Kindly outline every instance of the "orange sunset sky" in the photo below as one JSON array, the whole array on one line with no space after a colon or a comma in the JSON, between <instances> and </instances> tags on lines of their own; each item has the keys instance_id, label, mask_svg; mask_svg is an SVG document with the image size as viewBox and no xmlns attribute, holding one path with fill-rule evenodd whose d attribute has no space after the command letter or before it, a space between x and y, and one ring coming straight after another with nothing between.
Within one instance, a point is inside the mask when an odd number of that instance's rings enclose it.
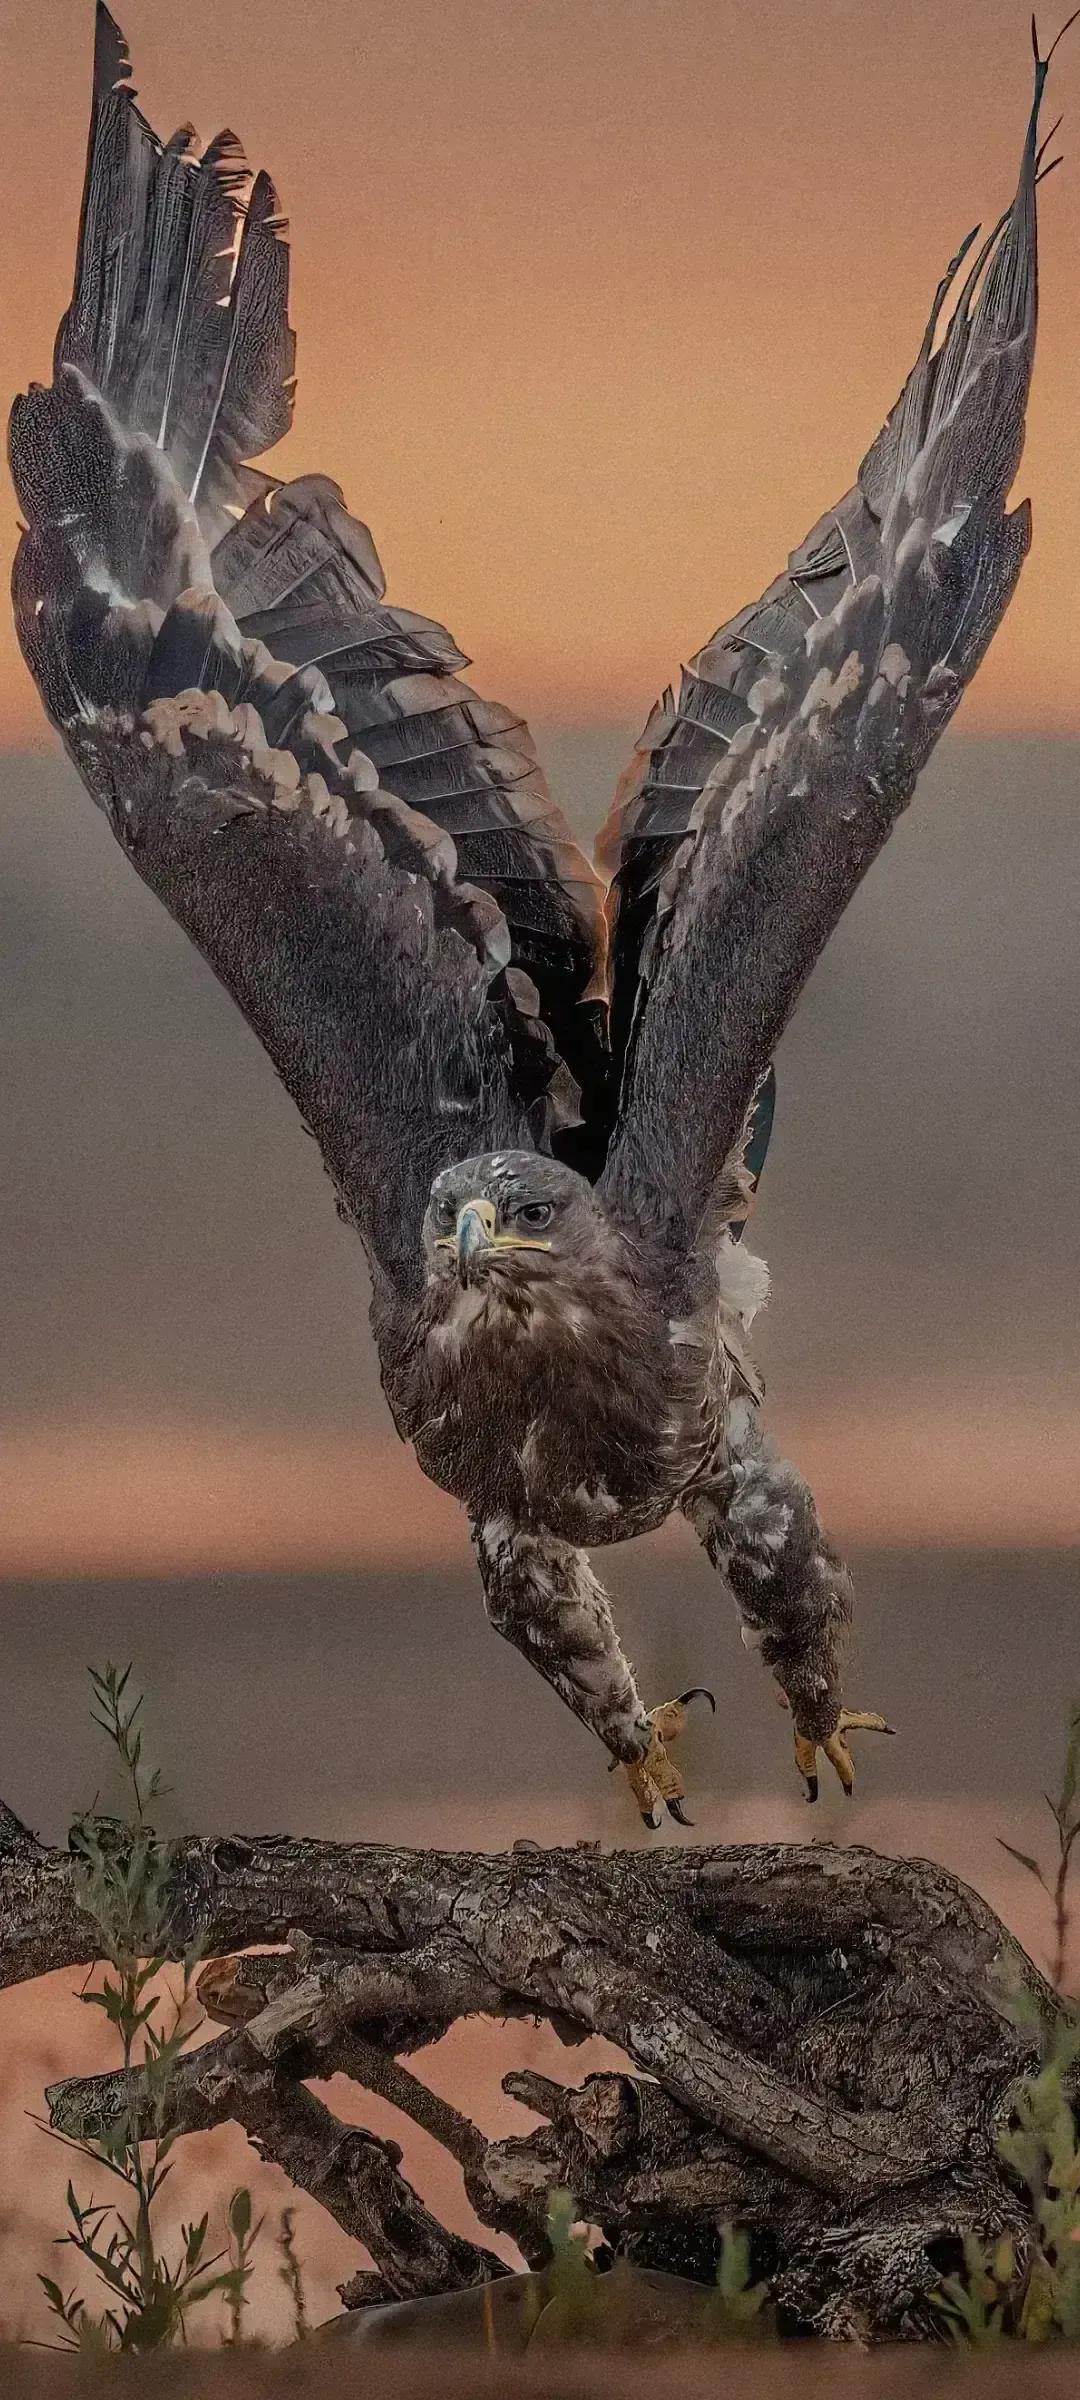
<instances>
[{"instance_id":1,"label":"orange sunset sky","mask_svg":"<svg viewBox=\"0 0 1080 2400\"><path fill-rule=\"evenodd\" d=\"M143 105L158 128L231 124L277 179L292 226L297 422L275 465L332 472L377 536L393 598L446 620L475 662L479 688L525 708L561 762L560 796L593 821L655 693L844 489L913 359L936 280L961 233L996 216L1015 184L1032 68L1022 0L769 0L287 0L118 1ZM1062 109L1065 164L1042 193L1040 352L1020 490L1034 499L1036 541L1018 595L917 811L853 910L785 1044L785 1103L762 1206L778 1292L764 1341L778 1421L846 1539L1070 1543L1080 1538L1075 1461L1080 1443L1065 1240L1075 1240L1075 910L1068 907L1080 735L1080 26L1056 58L1046 124ZM8 1399L0 1401L0 1575L465 1557L461 1521L394 1445L374 1382L360 1261L332 1220L324 1184L250 1039L118 860L62 768L0 609L0 718L10 910L4 1264L11 1278ZM92 38L92 0L5 0L0 83L0 393L48 374L54 326L68 296L82 174ZM1023 1160L1025 1260L1016 1271L997 1252L1001 1150ZM154 1236L169 1257L176 1306L167 1308Z\"/></svg>"},{"instance_id":2,"label":"orange sunset sky","mask_svg":"<svg viewBox=\"0 0 1080 2400\"><path fill-rule=\"evenodd\" d=\"M547 717L608 722L641 717L654 692L724 616L759 589L821 509L842 491L910 365L939 271L969 224L997 215L1014 178L1029 84L1027 11L1021 0L773 0L762 10L728 0L333 0L247 7L239 0L118 0L144 105L160 129L190 117L205 135L228 121L277 179L292 223L301 398L283 466L332 471L376 532L395 598L449 620L490 688ZM1056 60L1048 121L1063 107L1066 167L1045 190L1041 351L1023 484L1036 501L1037 558L965 713L966 725L1073 729L1080 720L1074 581L1080 538L1077 347L1080 234L1080 39L1073 35ZM0 390L47 372L54 326L68 292L82 165L92 18L91 0L5 0L0 111L5 236L0 261ZM0 636L0 729L8 741L41 741L43 729L5 618Z\"/></svg>"}]
</instances>

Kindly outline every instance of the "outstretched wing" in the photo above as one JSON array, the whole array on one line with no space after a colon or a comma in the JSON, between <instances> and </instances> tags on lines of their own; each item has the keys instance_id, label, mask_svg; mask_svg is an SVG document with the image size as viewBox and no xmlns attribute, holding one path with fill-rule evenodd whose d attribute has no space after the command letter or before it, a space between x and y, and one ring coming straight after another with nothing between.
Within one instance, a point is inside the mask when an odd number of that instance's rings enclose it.
<instances>
[{"instance_id":1,"label":"outstretched wing","mask_svg":"<svg viewBox=\"0 0 1080 2400\"><path fill-rule=\"evenodd\" d=\"M53 385L17 400L9 427L12 470L27 525L13 580L19 638L49 714L133 861L234 993L315 1133L377 1269L399 1295L416 1284L419 1221L433 1174L453 1158L512 1143L545 1145L573 1121L600 1054L601 886L547 792L525 725L458 679L466 662L442 626L387 603L373 540L323 476L283 484L250 465L286 431L292 414L294 342L288 323L288 254L275 190L265 174L250 179L234 135L225 132L199 154L189 128L161 143L135 104L127 45L99 4L88 164L73 298L58 333Z\"/></svg>"},{"instance_id":2,"label":"outstretched wing","mask_svg":"<svg viewBox=\"0 0 1080 2400\"><path fill-rule=\"evenodd\" d=\"M661 1232L677 1256L689 1256L798 991L863 874L910 797L924 760L956 708L1010 599L1030 539L1029 509L1005 510L1021 453L1036 326L1037 121L1048 61L1039 60L1017 196L956 287L977 236L969 236L940 285L915 367L849 493L816 525L767 592L715 635L653 712L599 842L610 882L613 1135L600 1186L620 1212ZM956 302L943 338L937 339L948 299Z\"/></svg>"}]
</instances>

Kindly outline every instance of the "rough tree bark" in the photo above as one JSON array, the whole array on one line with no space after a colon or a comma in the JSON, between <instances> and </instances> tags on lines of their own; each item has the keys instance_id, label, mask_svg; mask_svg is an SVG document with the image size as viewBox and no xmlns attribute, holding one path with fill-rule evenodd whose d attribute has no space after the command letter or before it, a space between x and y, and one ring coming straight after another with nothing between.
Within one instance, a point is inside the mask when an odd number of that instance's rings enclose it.
<instances>
[{"instance_id":1,"label":"rough tree bark","mask_svg":"<svg viewBox=\"0 0 1080 2400\"><path fill-rule=\"evenodd\" d=\"M176 2086L176 2122L188 2132L231 2120L370 2250L377 2274L356 2279L355 2300L448 2292L506 2272L493 2253L441 2227L403 2177L395 2146L340 2122L305 2085L339 2071L393 2102L458 2160L480 2222L514 2237L529 2264L543 2262L547 2195L561 2184L614 2245L640 2263L709 2278L725 2221L749 2225L784 2319L838 2337L920 2336L934 2326L927 2295L960 2234L1022 2227L1023 2210L996 2157L995 2138L1031 2053L1009 2010L1008 1986L1023 1985L1053 2018L1056 1998L986 1904L939 1867L820 1844L602 1854L591 1846L470 1856L280 1836L182 1840L175 1848L170 1895L173 1949L233 1954L203 1971L202 1997L225 2030L185 2058ZM528 2072L505 2082L543 2121L523 2137L491 2141L400 2062L461 2017L477 2013L547 2018L569 2042L599 2033L622 2048L629 2068L566 2087ZM0 1803L0 1984L85 1962L93 1947L67 1853L42 1846ZM91 2131L123 2104L116 2077L63 2082L49 2093L53 2125L71 2135ZM289 1946L267 1957L233 1955L266 1943Z\"/></svg>"}]
</instances>

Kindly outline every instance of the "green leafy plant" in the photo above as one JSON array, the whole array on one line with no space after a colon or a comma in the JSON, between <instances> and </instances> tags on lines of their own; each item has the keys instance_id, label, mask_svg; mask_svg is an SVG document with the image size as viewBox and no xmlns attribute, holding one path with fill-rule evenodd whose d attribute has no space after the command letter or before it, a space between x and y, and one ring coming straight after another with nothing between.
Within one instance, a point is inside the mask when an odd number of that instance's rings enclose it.
<instances>
[{"instance_id":1,"label":"green leafy plant","mask_svg":"<svg viewBox=\"0 0 1080 2400\"><path fill-rule=\"evenodd\" d=\"M1040 2070L1021 2079L1013 2092L1011 2122L998 2138L999 2154L1028 2195L1030 2221L1019 2238L1006 2236L989 2246L970 2236L965 2242L963 2272L945 2279L935 2299L957 2341L982 2349L1010 2335L1028 2342L1080 2341L1080 2142L1071 2091L1080 2050L1080 2021L1066 2016L1044 2038Z\"/></svg>"},{"instance_id":2,"label":"green leafy plant","mask_svg":"<svg viewBox=\"0 0 1080 2400\"><path fill-rule=\"evenodd\" d=\"M1051 1979L1058 1990L1064 1992L1071 1927L1070 1888L1074 1848L1080 1835L1080 1703L1075 1703L1070 1712L1061 1790L1057 1798L1043 1794L1056 1830L1058 1856L1053 1867L1046 1871L1038 1859L999 1839L999 1845L1038 1882L1050 1902L1053 1916L1054 1946L1051 1964Z\"/></svg>"},{"instance_id":3,"label":"green leafy plant","mask_svg":"<svg viewBox=\"0 0 1080 2400\"><path fill-rule=\"evenodd\" d=\"M253 2256L263 2220L253 2221L251 2195L247 2187L241 2187L232 2196L227 2214L229 2267L219 2279L218 2287L224 2294L228 2311L231 2345L239 2346L243 2338L243 2316L247 2303L247 2287L253 2268Z\"/></svg>"},{"instance_id":4,"label":"green leafy plant","mask_svg":"<svg viewBox=\"0 0 1080 2400\"><path fill-rule=\"evenodd\" d=\"M137 2353L168 2345L183 2335L191 2310L215 2296L227 2306L232 2341L238 2342L258 2225L253 2224L250 2193L239 2190L229 2205L224 2245L211 2251L208 2215L180 2227L179 2246L167 2254L158 2243L156 2215L176 2138L169 2105L181 2050L200 2022L191 2005L195 1954L183 1961L181 1992L174 2002L162 1994L159 1981L170 1948L167 1900L171 1847L156 1831L153 1812L164 1791L160 1771L145 1763L141 1696L131 1690L130 1670L107 1666L102 1674L92 1670L93 1717L119 1761L127 1792L127 1817L116 1819L89 1812L78 1818L70 1833L79 1903L96 1928L104 1979L81 1993L84 2004L101 2009L118 2035L123 2080L121 2104L113 2118L82 2138L58 2136L113 2187L114 2197L81 2199L71 2181L66 2190L68 2225L57 2245L72 2249L98 2282L105 2304L96 2315L78 2292L43 2274L39 2279L66 2348Z\"/></svg>"},{"instance_id":5,"label":"green leafy plant","mask_svg":"<svg viewBox=\"0 0 1080 2400\"><path fill-rule=\"evenodd\" d=\"M298 2342L307 2339L310 2329L305 2292L301 2267L295 2244L295 2209L287 2208L282 2212L278 2237L278 2245L281 2255L279 2277L288 2292L291 2302L294 2340Z\"/></svg>"},{"instance_id":6,"label":"green leafy plant","mask_svg":"<svg viewBox=\"0 0 1080 2400\"><path fill-rule=\"evenodd\" d=\"M555 2190L549 2199L546 2228L551 2255L543 2274L542 2292L538 2293L537 2320L543 2315L545 2338L572 2343L604 2339L605 2309L600 2277L592 2259L586 2234L577 2228L575 2203L569 2191Z\"/></svg>"},{"instance_id":7,"label":"green leafy plant","mask_svg":"<svg viewBox=\"0 0 1080 2400\"><path fill-rule=\"evenodd\" d=\"M998 2154L1027 2195L1030 2216L1022 2234L986 2245L972 2235L964 2242L963 2271L946 2278L934 2299L958 2342L982 2349L1010 2336L1032 2343L1080 2340L1080 2144L1075 2099L1080 2048L1080 2010L1067 2005L1051 2024L1027 1987L1013 1985L1005 1995L1013 2021L1031 2036L1041 2059L1037 2070L1021 2078L1013 2090L1010 2123L998 2136ZM1057 1832L1058 1857L1053 1871L1046 1873L1038 1860L1003 1841L1001 1846L1038 1881L1052 1905L1054 1937L1052 1980L1064 1997L1071 1927L1070 1886L1074 1850L1080 1830L1080 1705L1070 1711L1062 1785L1057 1800L1045 1795Z\"/></svg>"},{"instance_id":8,"label":"green leafy plant","mask_svg":"<svg viewBox=\"0 0 1080 2400\"><path fill-rule=\"evenodd\" d=\"M562 2189L551 2195L546 2221L551 2256L538 2283L533 2331L539 2328L544 2341L619 2346L640 2323L642 2270L621 2256L603 2272L598 2268L585 2232L578 2226L572 2194ZM739 2228L724 2226L714 2285L700 2287L700 2306L676 2327L683 2341L713 2344L727 2340L741 2341L775 2331L766 2284L752 2284L749 2236ZM653 2295L662 2308L663 2292Z\"/></svg>"},{"instance_id":9,"label":"green leafy plant","mask_svg":"<svg viewBox=\"0 0 1080 2400\"><path fill-rule=\"evenodd\" d=\"M963 2242L963 2272L944 2278L940 2290L931 2297L948 2322L955 2341L979 2349L993 2346L1002 2339L1007 2329L1013 2330L1014 2301L1019 2281L1016 2248L1011 2237L1004 2237L995 2245L985 2245L971 2234Z\"/></svg>"},{"instance_id":10,"label":"green leafy plant","mask_svg":"<svg viewBox=\"0 0 1080 2400\"><path fill-rule=\"evenodd\" d=\"M755 2336L775 2333L774 2313L769 2305L768 2284L751 2282L751 2255L749 2235L742 2228L726 2225L721 2229L721 2248L714 2285L708 2296L703 2317L703 2339L713 2342L729 2339L744 2341Z\"/></svg>"}]
</instances>

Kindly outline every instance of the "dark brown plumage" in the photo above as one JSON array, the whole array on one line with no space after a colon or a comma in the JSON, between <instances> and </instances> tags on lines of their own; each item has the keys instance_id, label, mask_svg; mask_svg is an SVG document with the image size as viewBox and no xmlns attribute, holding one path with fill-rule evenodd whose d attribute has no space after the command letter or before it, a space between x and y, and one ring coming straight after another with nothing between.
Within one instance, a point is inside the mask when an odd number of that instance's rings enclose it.
<instances>
[{"instance_id":1,"label":"dark brown plumage","mask_svg":"<svg viewBox=\"0 0 1080 2400\"><path fill-rule=\"evenodd\" d=\"M372 1314L390 1406L425 1470L469 1510L492 1619L626 1765L647 1816L681 1789L627 1667L584 1545L625 1539L681 1507L736 1593L746 1638L762 1649L793 1709L797 1755L812 1797L819 1744L850 1786L839 1670L851 1592L799 1475L767 1450L746 1336L765 1278L737 1243L760 1150L770 1056L812 963L903 806L1004 612L1029 543L1028 511L1005 507L1020 455L1035 336L1037 118L1048 61L1040 61L1017 195L968 274L943 337L937 333L969 242L943 281L915 368L851 490L818 524L765 595L715 635L652 715L602 841L610 896L548 792L524 724L459 679L466 662L445 629L386 600L375 544L325 476L283 484L251 465L287 428L294 398L285 227L268 178L251 181L231 133L199 153L188 130L161 144L136 106L124 38L100 5L90 146L74 293L57 340L54 381L14 403L9 454L26 525L13 576L18 636L52 722L128 855L236 997L315 1136L372 1268Z\"/></svg>"}]
</instances>

